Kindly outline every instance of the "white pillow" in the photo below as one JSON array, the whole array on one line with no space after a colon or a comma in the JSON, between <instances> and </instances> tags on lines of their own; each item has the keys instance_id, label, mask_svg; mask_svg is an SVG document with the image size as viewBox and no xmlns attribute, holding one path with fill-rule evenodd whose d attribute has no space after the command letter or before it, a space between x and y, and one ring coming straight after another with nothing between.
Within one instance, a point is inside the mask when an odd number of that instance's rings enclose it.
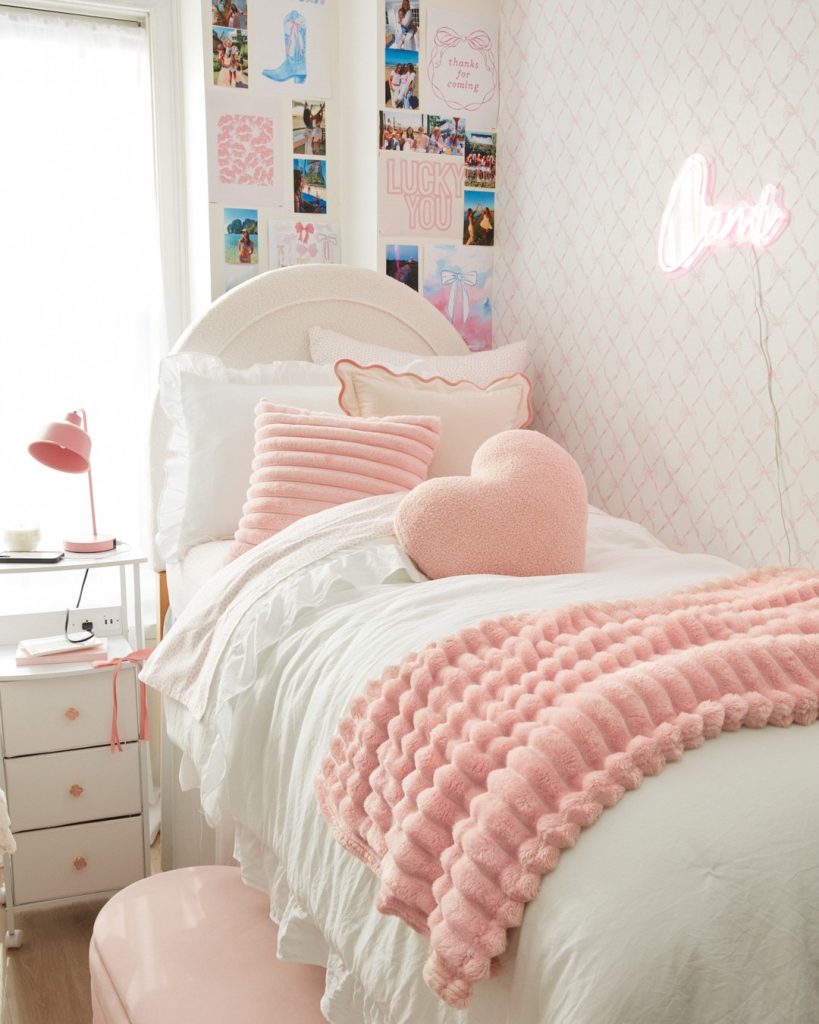
<instances>
[{"instance_id":1,"label":"white pillow","mask_svg":"<svg viewBox=\"0 0 819 1024\"><path fill-rule=\"evenodd\" d=\"M314 411L338 412L339 383L331 368L307 362L291 361L261 364L242 370L227 368L218 357L192 352L169 356L160 362L159 402L171 424L164 485L158 502L156 544L165 562L177 562L196 544L232 537L239 522L246 495L254 444L254 408L261 398Z\"/></svg>"},{"instance_id":2,"label":"white pillow","mask_svg":"<svg viewBox=\"0 0 819 1024\"><path fill-rule=\"evenodd\" d=\"M399 351L360 341L327 328L313 326L308 333L311 358L316 364L333 364L342 359L349 359L361 365L382 365L394 371L409 371L423 377L439 376L451 382L466 381L485 387L501 378L524 372L528 364L528 347L525 341L518 342L495 349L461 355L422 355Z\"/></svg>"}]
</instances>

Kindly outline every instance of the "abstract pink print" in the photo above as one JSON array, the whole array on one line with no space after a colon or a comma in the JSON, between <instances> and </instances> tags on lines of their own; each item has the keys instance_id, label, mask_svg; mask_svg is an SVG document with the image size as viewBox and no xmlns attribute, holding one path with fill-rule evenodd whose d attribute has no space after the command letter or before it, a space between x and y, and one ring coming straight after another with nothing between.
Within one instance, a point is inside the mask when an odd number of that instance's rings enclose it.
<instances>
[{"instance_id":1,"label":"abstract pink print","mask_svg":"<svg viewBox=\"0 0 819 1024\"><path fill-rule=\"evenodd\" d=\"M274 173L273 136L273 120L269 117L241 114L223 114L218 119L216 144L218 176L219 184L227 185L272 186Z\"/></svg>"}]
</instances>

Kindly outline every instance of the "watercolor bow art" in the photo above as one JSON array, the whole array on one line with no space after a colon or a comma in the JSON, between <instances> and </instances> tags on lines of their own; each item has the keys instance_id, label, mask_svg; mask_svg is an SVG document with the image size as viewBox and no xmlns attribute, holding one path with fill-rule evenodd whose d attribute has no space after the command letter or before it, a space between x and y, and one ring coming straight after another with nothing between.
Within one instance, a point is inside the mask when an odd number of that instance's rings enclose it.
<instances>
[{"instance_id":1,"label":"watercolor bow art","mask_svg":"<svg viewBox=\"0 0 819 1024\"><path fill-rule=\"evenodd\" d=\"M477 30L464 35L447 26L442 26L435 33L432 53L427 66L427 73L433 92L448 108L469 111L475 110L486 104L495 96L498 86L498 76L494 53L493 39L485 31Z\"/></svg>"},{"instance_id":2,"label":"watercolor bow art","mask_svg":"<svg viewBox=\"0 0 819 1024\"><path fill-rule=\"evenodd\" d=\"M294 226L296 237L295 241L296 261L301 264L311 262L318 252L318 248L315 239L311 239L315 232L314 224L297 222Z\"/></svg>"},{"instance_id":3,"label":"watercolor bow art","mask_svg":"<svg viewBox=\"0 0 819 1024\"><path fill-rule=\"evenodd\" d=\"M458 306L458 300L460 297L460 324L465 324L469 315L469 288L477 284L477 271L471 271L465 272L457 270L443 269L441 273L441 285L450 289L447 305L446 315L450 322L455 325Z\"/></svg>"},{"instance_id":4,"label":"watercolor bow art","mask_svg":"<svg viewBox=\"0 0 819 1024\"><path fill-rule=\"evenodd\" d=\"M327 230L320 230L315 234L316 242L321 246L322 252L322 256L325 263L333 262L335 248L339 239L336 234Z\"/></svg>"},{"instance_id":5,"label":"watercolor bow art","mask_svg":"<svg viewBox=\"0 0 819 1024\"><path fill-rule=\"evenodd\" d=\"M294 227L299 243L306 244L310 241L310 235L314 234L315 229L313 224L309 223L302 224L301 222L297 222Z\"/></svg>"}]
</instances>

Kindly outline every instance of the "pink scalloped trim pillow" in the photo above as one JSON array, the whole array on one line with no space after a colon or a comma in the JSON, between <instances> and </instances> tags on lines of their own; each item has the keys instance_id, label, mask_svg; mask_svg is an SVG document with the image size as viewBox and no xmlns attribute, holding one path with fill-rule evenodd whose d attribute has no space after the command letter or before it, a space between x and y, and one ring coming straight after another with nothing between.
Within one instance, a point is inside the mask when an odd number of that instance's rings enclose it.
<instances>
[{"instance_id":1,"label":"pink scalloped trim pillow","mask_svg":"<svg viewBox=\"0 0 819 1024\"><path fill-rule=\"evenodd\" d=\"M581 572L584 568L587 519L587 489L578 465L565 449L536 431L512 430L497 434L480 446L472 461L471 475L431 479L420 485L403 499L395 515L395 532L406 553L424 574L432 578L471 574L531 576Z\"/></svg>"},{"instance_id":2,"label":"pink scalloped trim pillow","mask_svg":"<svg viewBox=\"0 0 819 1024\"><path fill-rule=\"evenodd\" d=\"M250 483L242 516L227 560L238 556L303 517L356 499L408 490L425 480L440 437L440 420L432 416L398 416L367 418L316 412L275 404L263 399L255 407L255 442Z\"/></svg>"},{"instance_id":3,"label":"pink scalloped trim pillow","mask_svg":"<svg viewBox=\"0 0 819 1024\"><path fill-rule=\"evenodd\" d=\"M429 478L467 474L476 451L488 438L505 430L526 427L532 420L531 383L525 375L517 373L480 386L468 381L452 381L439 377L426 378L409 371L398 372L381 365L362 365L345 358L333 366L341 385L339 404L348 414L359 416L380 416L397 413L438 416L441 421L441 442L429 470Z\"/></svg>"}]
</instances>

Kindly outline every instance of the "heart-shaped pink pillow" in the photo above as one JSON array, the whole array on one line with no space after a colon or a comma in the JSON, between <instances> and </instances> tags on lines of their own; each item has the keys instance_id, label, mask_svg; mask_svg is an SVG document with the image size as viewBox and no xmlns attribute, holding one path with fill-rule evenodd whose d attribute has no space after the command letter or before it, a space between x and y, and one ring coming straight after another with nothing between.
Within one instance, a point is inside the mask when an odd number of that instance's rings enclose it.
<instances>
[{"instance_id":1,"label":"heart-shaped pink pillow","mask_svg":"<svg viewBox=\"0 0 819 1024\"><path fill-rule=\"evenodd\" d=\"M406 553L426 576L436 578L467 574L488 574L526 576L581 572L584 566L587 518L587 490L579 467L567 451L544 435L530 430L508 430L491 437L475 452L469 476L439 477L417 485L401 502L395 516L395 532Z\"/></svg>"}]
</instances>

